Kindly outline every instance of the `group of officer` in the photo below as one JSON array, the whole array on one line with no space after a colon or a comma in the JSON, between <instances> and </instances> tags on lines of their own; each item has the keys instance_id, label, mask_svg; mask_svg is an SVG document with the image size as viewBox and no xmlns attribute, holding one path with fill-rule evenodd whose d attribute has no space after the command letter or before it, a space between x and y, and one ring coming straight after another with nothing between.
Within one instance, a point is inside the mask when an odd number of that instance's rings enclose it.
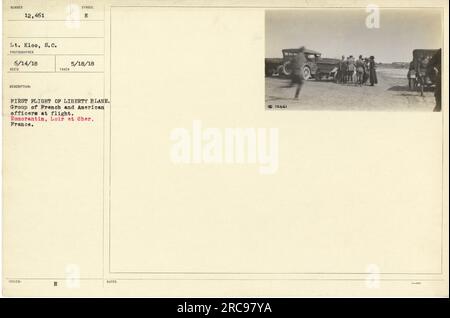
<instances>
[{"instance_id":1,"label":"group of officer","mask_svg":"<svg viewBox=\"0 0 450 318\"><path fill-rule=\"evenodd\" d=\"M351 55L346 58L344 55L339 62L337 74L337 82L343 84L352 83L361 86L369 81L371 87L378 83L376 71L376 65L374 56L367 57L365 58L361 55L356 59Z\"/></svg>"}]
</instances>

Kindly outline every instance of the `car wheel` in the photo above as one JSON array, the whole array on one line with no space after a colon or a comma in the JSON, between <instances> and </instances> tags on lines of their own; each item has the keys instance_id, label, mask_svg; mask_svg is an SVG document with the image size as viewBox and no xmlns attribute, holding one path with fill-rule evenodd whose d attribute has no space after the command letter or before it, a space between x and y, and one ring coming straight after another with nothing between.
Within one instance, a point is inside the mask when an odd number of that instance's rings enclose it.
<instances>
[{"instance_id":1,"label":"car wheel","mask_svg":"<svg viewBox=\"0 0 450 318\"><path fill-rule=\"evenodd\" d=\"M287 76L291 76L292 72L291 63L292 62L289 61L285 62L282 66L282 71L283 75Z\"/></svg>"},{"instance_id":2,"label":"car wheel","mask_svg":"<svg viewBox=\"0 0 450 318\"><path fill-rule=\"evenodd\" d=\"M310 78L311 78L311 71L309 67L307 66L306 65L303 69L303 71L304 79L307 80Z\"/></svg>"},{"instance_id":3,"label":"car wheel","mask_svg":"<svg viewBox=\"0 0 450 318\"><path fill-rule=\"evenodd\" d=\"M276 70L276 74L279 76L282 76L283 74L283 65L279 65Z\"/></svg>"}]
</instances>

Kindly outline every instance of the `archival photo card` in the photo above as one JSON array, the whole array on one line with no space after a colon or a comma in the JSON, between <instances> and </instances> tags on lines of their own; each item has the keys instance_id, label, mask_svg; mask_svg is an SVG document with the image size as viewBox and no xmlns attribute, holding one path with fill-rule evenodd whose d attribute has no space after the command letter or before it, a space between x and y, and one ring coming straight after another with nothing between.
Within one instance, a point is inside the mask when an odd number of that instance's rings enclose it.
<instances>
[{"instance_id":1,"label":"archival photo card","mask_svg":"<svg viewBox=\"0 0 450 318\"><path fill-rule=\"evenodd\" d=\"M362 8L337 8L321 9L307 8L295 10L267 10L265 18L265 106L267 110L324 110L373 111L417 111L428 112L441 110L442 9L436 8L380 8L376 6L369 6Z\"/></svg>"}]
</instances>

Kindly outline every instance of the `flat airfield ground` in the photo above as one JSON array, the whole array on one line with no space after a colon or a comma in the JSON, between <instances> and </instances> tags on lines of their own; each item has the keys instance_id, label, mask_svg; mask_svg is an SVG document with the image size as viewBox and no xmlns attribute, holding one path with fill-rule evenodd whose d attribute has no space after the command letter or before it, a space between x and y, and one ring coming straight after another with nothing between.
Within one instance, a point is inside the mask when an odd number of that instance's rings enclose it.
<instances>
[{"instance_id":1,"label":"flat airfield ground","mask_svg":"<svg viewBox=\"0 0 450 318\"><path fill-rule=\"evenodd\" d=\"M408 86L407 73L407 69L383 67L377 69L378 84L374 86L365 85L359 86L352 84L338 84L328 80L317 81L313 79L305 81L298 100L294 99L295 87L288 87L290 84L290 80L286 78L275 77L266 77L265 82L265 103L266 109L275 111L290 110L331 110L374 111L420 111L431 112L435 105L435 101L433 89L428 89L424 92L424 96L420 96L420 91L411 91Z\"/></svg>"}]
</instances>

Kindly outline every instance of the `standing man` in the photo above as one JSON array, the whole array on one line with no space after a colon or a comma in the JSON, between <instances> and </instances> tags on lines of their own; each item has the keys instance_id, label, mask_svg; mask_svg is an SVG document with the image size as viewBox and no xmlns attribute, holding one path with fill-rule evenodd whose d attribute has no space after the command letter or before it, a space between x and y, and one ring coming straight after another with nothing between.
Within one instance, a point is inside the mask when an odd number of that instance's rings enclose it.
<instances>
[{"instance_id":1,"label":"standing man","mask_svg":"<svg viewBox=\"0 0 450 318\"><path fill-rule=\"evenodd\" d=\"M373 86L378 83L377 81L376 66L374 58L374 56L370 56L369 61L369 73L370 85Z\"/></svg>"},{"instance_id":2,"label":"standing man","mask_svg":"<svg viewBox=\"0 0 450 318\"><path fill-rule=\"evenodd\" d=\"M343 83L345 82L345 78L347 70L346 65L345 57L343 54L339 63L338 74L338 75L337 79L338 83Z\"/></svg>"},{"instance_id":3,"label":"standing man","mask_svg":"<svg viewBox=\"0 0 450 318\"><path fill-rule=\"evenodd\" d=\"M361 87L363 83L364 69L364 63L362 55L361 54L356 62L356 66L357 82Z\"/></svg>"},{"instance_id":4,"label":"standing man","mask_svg":"<svg viewBox=\"0 0 450 318\"><path fill-rule=\"evenodd\" d=\"M348 68L347 72L348 76L348 81L352 83L354 82L354 74L356 69L355 64L355 60L353 56L351 55L350 55L347 60L348 62Z\"/></svg>"},{"instance_id":5,"label":"standing man","mask_svg":"<svg viewBox=\"0 0 450 318\"><path fill-rule=\"evenodd\" d=\"M434 74L435 78L435 88L434 92L435 100L435 108L432 110L435 112L440 112L441 110L441 49L439 49L433 56L430 61L428 66L429 70L429 74Z\"/></svg>"},{"instance_id":6,"label":"standing man","mask_svg":"<svg viewBox=\"0 0 450 318\"><path fill-rule=\"evenodd\" d=\"M293 62L293 69L291 82L291 86L296 85L295 99L298 99L304 80L304 74L303 69L304 65L306 62L306 58L304 54L305 47L303 46L298 49L299 50L298 54L294 57Z\"/></svg>"},{"instance_id":7,"label":"standing man","mask_svg":"<svg viewBox=\"0 0 450 318\"><path fill-rule=\"evenodd\" d=\"M365 57L364 60L364 70L363 83L365 84L369 78L369 58Z\"/></svg>"}]
</instances>

